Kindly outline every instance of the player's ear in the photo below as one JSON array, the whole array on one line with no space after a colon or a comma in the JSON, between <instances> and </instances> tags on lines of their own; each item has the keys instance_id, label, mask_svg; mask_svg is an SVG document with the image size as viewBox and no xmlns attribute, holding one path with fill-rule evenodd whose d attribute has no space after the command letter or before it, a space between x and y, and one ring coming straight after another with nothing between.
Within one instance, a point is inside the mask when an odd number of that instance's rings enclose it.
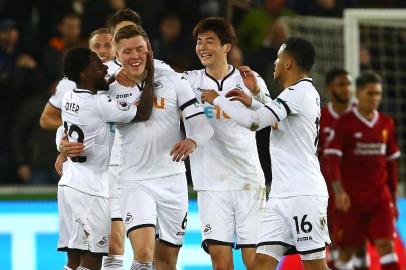
<instances>
[{"instance_id":1,"label":"player's ear","mask_svg":"<svg viewBox=\"0 0 406 270\"><path fill-rule=\"evenodd\" d=\"M231 51L232 47L232 45L228 43L227 42L224 46L226 54L227 53L229 53Z\"/></svg>"},{"instance_id":2,"label":"player's ear","mask_svg":"<svg viewBox=\"0 0 406 270\"><path fill-rule=\"evenodd\" d=\"M286 59L285 65L285 69L288 70L292 69L293 63L293 59L289 57Z\"/></svg>"}]
</instances>

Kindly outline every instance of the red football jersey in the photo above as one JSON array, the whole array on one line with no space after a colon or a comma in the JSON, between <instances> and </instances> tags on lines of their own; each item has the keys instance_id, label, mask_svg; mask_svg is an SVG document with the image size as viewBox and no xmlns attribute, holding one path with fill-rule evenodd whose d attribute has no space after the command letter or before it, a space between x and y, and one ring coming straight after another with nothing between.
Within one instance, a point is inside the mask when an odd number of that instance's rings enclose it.
<instances>
[{"instance_id":1,"label":"red football jersey","mask_svg":"<svg viewBox=\"0 0 406 270\"><path fill-rule=\"evenodd\" d=\"M326 180L329 191L330 191L330 185L331 177L328 173L328 168L327 164L328 160L324 154L324 151L330 142L333 138L334 132L334 127L336 123L340 116L337 112L334 111L331 101L327 105L321 108L320 131L319 135L318 152L319 159L321 172ZM353 106L351 105L345 113L349 112Z\"/></svg>"},{"instance_id":2,"label":"red football jersey","mask_svg":"<svg viewBox=\"0 0 406 270\"><path fill-rule=\"evenodd\" d=\"M382 196L383 190L387 190L386 186L388 179L387 161L397 159L400 155L400 151L396 139L394 123L393 119L376 111L372 120L368 122L355 107L352 111L340 117L335 126L333 138L326 150L324 154L341 157L341 162L333 158L330 163L331 169L331 176L334 179L340 179L343 187L349 195L352 201L357 201L361 203L367 203L375 198L378 199Z\"/></svg>"}]
</instances>

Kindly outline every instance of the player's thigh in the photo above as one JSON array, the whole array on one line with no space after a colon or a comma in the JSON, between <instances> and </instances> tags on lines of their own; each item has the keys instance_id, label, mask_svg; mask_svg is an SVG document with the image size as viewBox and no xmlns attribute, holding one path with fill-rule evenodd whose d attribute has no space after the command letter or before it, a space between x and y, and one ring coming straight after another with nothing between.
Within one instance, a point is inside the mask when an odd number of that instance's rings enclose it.
<instances>
[{"instance_id":1,"label":"player's thigh","mask_svg":"<svg viewBox=\"0 0 406 270\"><path fill-rule=\"evenodd\" d=\"M234 191L233 193L235 220L236 248L252 248L256 247L257 235L261 220L264 212L266 200L265 189L256 189L252 190Z\"/></svg>"},{"instance_id":2,"label":"player's thigh","mask_svg":"<svg viewBox=\"0 0 406 270\"><path fill-rule=\"evenodd\" d=\"M154 258L158 269L168 269L166 268L172 269L176 267L176 264L180 248L181 247L166 244L157 239L155 243L155 254Z\"/></svg>"},{"instance_id":3,"label":"player's thigh","mask_svg":"<svg viewBox=\"0 0 406 270\"><path fill-rule=\"evenodd\" d=\"M350 207L348 211L346 212L341 211L337 212L337 216L340 216L339 220L337 220L335 236L334 238L337 242L338 246L352 250L355 248L360 248L364 246L367 238L367 227L368 229L367 217L358 209L354 207Z\"/></svg>"},{"instance_id":4,"label":"player's thigh","mask_svg":"<svg viewBox=\"0 0 406 270\"><path fill-rule=\"evenodd\" d=\"M305 270L329 270L329 269L326 263L325 259L316 259L312 260L302 260L303 264Z\"/></svg>"},{"instance_id":5,"label":"player's thigh","mask_svg":"<svg viewBox=\"0 0 406 270\"><path fill-rule=\"evenodd\" d=\"M130 241L133 250L134 256L138 261L147 262L152 261L154 256L155 242L155 227L140 227L133 230L128 231L128 237Z\"/></svg>"},{"instance_id":6,"label":"player's thigh","mask_svg":"<svg viewBox=\"0 0 406 270\"><path fill-rule=\"evenodd\" d=\"M69 248L81 250L87 250L96 255L108 255L108 240L110 232L111 223L108 203L108 199L96 196L92 196L73 189L67 189L67 194L69 194L71 208L72 210L72 217L75 221L69 243Z\"/></svg>"},{"instance_id":7,"label":"player's thigh","mask_svg":"<svg viewBox=\"0 0 406 270\"><path fill-rule=\"evenodd\" d=\"M202 231L202 246L206 252L209 252L208 245L214 245L223 246L231 249L234 245L235 219L235 213L233 203L232 191L198 191L198 202L199 214Z\"/></svg>"},{"instance_id":8,"label":"player's thigh","mask_svg":"<svg viewBox=\"0 0 406 270\"><path fill-rule=\"evenodd\" d=\"M394 223L395 217L394 217L390 199L385 199L375 208L369 212L369 221L367 229L370 241L375 242L379 239L393 240L395 236L395 227Z\"/></svg>"},{"instance_id":9,"label":"player's thigh","mask_svg":"<svg viewBox=\"0 0 406 270\"><path fill-rule=\"evenodd\" d=\"M266 259L266 256L280 262L282 257L288 250L295 249L294 243L289 224L281 212L281 199L270 198L267 202L259 229L258 236L256 254L257 252L257 258L262 258L263 264L267 265L274 260Z\"/></svg>"},{"instance_id":10,"label":"player's thigh","mask_svg":"<svg viewBox=\"0 0 406 270\"><path fill-rule=\"evenodd\" d=\"M120 209L118 193L118 172L119 166L109 166L108 176L109 180L109 205L111 217L112 221L122 220Z\"/></svg>"},{"instance_id":11,"label":"player's thigh","mask_svg":"<svg viewBox=\"0 0 406 270\"><path fill-rule=\"evenodd\" d=\"M119 197L120 209L127 235L132 231L142 228L149 227L155 228L157 216L156 203L152 193L148 188L139 181L127 181L124 185Z\"/></svg>"},{"instance_id":12,"label":"player's thigh","mask_svg":"<svg viewBox=\"0 0 406 270\"><path fill-rule=\"evenodd\" d=\"M109 248L109 254L112 255L123 255L124 253L125 232L125 227L123 221L119 220L119 221L116 220L111 222L111 230Z\"/></svg>"},{"instance_id":13,"label":"player's thigh","mask_svg":"<svg viewBox=\"0 0 406 270\"><path fill-rule=\"evenodd\" d=\"M328 199L327 197L305 196L289 197L280 202L283 204L282 209L287 209L284 213L286 220L288 221L294 243L298 252L301 256L302 260L309 258L306 255L314 253L321 252L325 255L325 248L326 244L330 244L331 242L329 235L327 220L327 207Z\"/></svg>"},{"instance_id":14,"label":"player's thigh","mask_svg":"<svg viewBox=\"0 0 406 270\"><path fill-rule=\"evenodd\" d=\"M149 183L149 187L154 193L154 197L157 207L157 232L159 240L163 243L172 246L176 246L180 247L183 243L183 239L185 234L187 224L188 202L188 192L185 174L184 173L156 179Z\"/></svg>"}]
</instances>

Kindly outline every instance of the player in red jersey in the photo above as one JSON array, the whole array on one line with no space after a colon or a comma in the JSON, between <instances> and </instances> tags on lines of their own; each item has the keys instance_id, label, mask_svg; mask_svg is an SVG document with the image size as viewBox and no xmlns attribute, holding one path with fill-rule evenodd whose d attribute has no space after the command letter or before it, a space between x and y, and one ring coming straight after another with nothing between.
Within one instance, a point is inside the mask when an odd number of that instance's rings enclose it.
<instances>
[{"instance_id":1,"label":"player in red jersey","mask_svg":"<svg viewBox=\"0 0 406 270\"><path fill-rule=\"evenodd\" d=\"M362 74L356 79L356 95L358 99L358 104L351 112L340 117L336 124L332 141L324 152L329 158L330 173L333 180L332 184L335 197L336 208L341 211L342 216L337 228L339 241L341 246L339 259L336 265L337 269L348 269L348 264L353 254L364 247L367 239L373 243L379 255L382 270L399 270L400 268L393 241L395 235L394 220L397 215L396 200L397 176L397 166L396 159L401 155L396 141L394 121L389 117L377 112L382 96L382 85L380 76L370 71ZM368 269L365 267L357 269Z\"/></svg>"},{"instance_id":2,"label":"player in red jersey","mask_svg":"<svg viewBox=\"0 0 406 270\"><path fill-rule=\"evenodd\" d=\"M337 68L331 70L326 74L325 81L326 89L329 95L330 101L326 106L322 107L321 112L320 129L318 151L321 171L326 181L329 194L329 198L327 212L327 216L329 227L329 232L335 245L334 235L335 229L334 231L335 218L334 214L335 210L334 197L333 191L331 185L331 177L328 173L328 168L327 164L328 160L323 153L325 148L333 136L333 128L336 122L342 114L350 111L352 107L351 100L353 90L352 87L352 78L346 70ZM333 246L330 250L331 254L330 258L328 260L329 265L338 258L338 252Z\"/></svg>"}]
</instances>

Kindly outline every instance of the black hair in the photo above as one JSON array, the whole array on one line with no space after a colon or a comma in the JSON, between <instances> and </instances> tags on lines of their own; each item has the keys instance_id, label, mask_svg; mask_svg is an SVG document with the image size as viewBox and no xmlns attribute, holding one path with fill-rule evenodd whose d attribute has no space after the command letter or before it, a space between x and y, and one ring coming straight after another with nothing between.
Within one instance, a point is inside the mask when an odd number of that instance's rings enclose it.
<instances>
[{"instance_id":1,"label":"black hair","mask_svg":"<svg viewBox=\"0 0 406 270\"><path fill-rule=\"evenodd\" d=\"M356 80L356 86L357 90L361 89L368 84L371 83L375 84L376 83L382 83L382 79L380 75L377 73L371 70L367 71L365 71L358 76Z\"/></svg>"},{"instance_id":2,"label":"black hair","mask_svg":"<svg viewBox=\"0 0 406 270\"><path fill-rule=\"evenodd\" d=\"M236 39L236 35L233 27L230 22L221 17L210 17L202 20L197 23L193 30L192 35L193 39L197 42L198 35L202 33L210 32L214 32L220 40L221 46L227 43L234 45Z\"/></svg>"},{"instance_id":3,"label":"black hair","mask_svg":"<svg viewBox=\"0 0 406 270\"><path fill-rule=\"evenodd\" d=\"M64 57L63 64L63 70L65 75L69 80L73 81L78 84L80 83L80 73L89 65L90 61L90 56L92 52L89 48L83 47L77 47L67 51Z\"/></svg>"},{"instance_id":4,"label":"black hair","mask_svg":"<svg viewBox=\"0 0 406 270\"><path fill-rule=\"evenodd\" d=\"M314 64L315 60L315 55L316 55L314 46L310 42L305 39L297 37L290 37L285 43L284 53L285 52L290 55L294 60L299 68L306 72L309 72Z\"/></svg>"},{"instance_id":5,"label":"black hair","mask_svg":"<svg viewBox=\"0 0 406 270\"><path fill-rule=\"evenodd\" d=\"M110 28L110 30L114 29L120 22L127 21L133 22L134 24L141 25L142 22L141 17L138 13L132 10L132 9L127 8L118 11L111 16L108 24Z\"/></svg>"},{"instance_id":6,"label":"black hair","mask_svg":"<svg viewBox=\"0 0 406 270\"><path fill-rule=\"evenodd\" d=\"M326 75L325 78L325 85L329 85L334 81L336 77L344 75L348 75L349 73L345 69L339 68L334 68L330 70L329 70Z\"/></svg>"}]
</instances>

